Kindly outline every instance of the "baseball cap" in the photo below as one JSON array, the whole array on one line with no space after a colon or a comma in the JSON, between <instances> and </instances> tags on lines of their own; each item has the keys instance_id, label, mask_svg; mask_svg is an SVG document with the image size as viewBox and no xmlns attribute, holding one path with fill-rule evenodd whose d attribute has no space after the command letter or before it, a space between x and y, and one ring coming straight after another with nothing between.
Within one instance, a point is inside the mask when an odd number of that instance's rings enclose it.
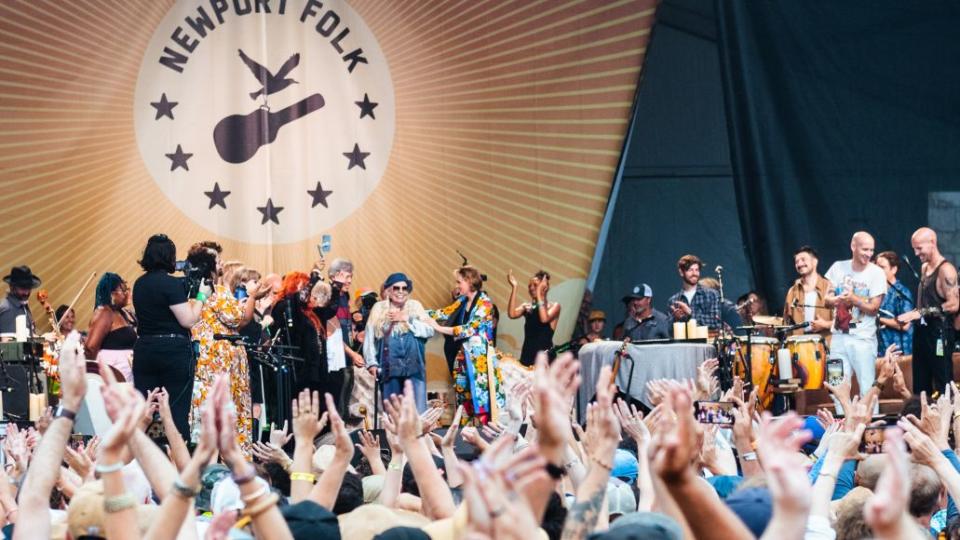
<instances>
[{"instance_id":1,"label":"baseball cap","mask_svg":"<svg viewBox=\"0 0 960 540\"><path fill-rule=\"evenodd\" d=\"M622 302L626 302L633 299L652 298L653 294L652 288L647 283L641 283L634 286L629 293L622 298Z\"/></svg>"},{"instance_id":2,"label":"baseball cap","mask_svg":"<svg viewBox=\"0 0 960 540\"><path fill-rule=\"evenodd\" d=\"M604 311L600 310L592 310L589 314L588 321L601 320L606 320L606 316Z\"/></svg>"}]
</instances>

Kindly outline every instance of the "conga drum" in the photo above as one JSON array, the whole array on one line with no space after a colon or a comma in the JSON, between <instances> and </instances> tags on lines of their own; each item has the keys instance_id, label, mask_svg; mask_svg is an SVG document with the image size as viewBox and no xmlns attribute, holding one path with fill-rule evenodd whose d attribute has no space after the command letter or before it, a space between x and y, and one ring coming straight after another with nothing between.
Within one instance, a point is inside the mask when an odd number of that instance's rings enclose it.
<instances>
[{"instance_id":1,"label":"conga drum","mask_svg":"<svg viewBox=\"0 0 960 540\"><path fill-rule=\"evenodd\" d=\"M749 339L749 344L746 337L738 336L737 340L739 345L738 357L740 361L740 376L744 377L746 363L749 357L750 364L751 382L758 390L758 397L761 407L766 410L770 408L774 397L773 390L770 384L770 378L775 378L777 370L776 363L776 353L780 343L778 339L761 336L754 336Z\"/></svg>"},{"instance_id":2,"label":"conga drum","mask_svg":"<svg viewBox=\"0 0 960 540\"><path fill-rule=\"evenodd\" d=\"M787 336L786 345L791 355L792 361L801 381L800 385L802 389L821 389L823 384L826 368L826 350L821 336L814 334Z\"/></svg>"}]
</instances>

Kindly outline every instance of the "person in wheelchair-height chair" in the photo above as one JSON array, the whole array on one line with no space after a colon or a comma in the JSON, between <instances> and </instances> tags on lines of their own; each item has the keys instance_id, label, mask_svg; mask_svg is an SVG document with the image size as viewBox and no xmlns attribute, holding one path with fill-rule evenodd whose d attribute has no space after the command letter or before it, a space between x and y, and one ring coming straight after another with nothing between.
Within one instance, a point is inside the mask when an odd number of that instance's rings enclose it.
<instances>
[{"instance_id":1,"label":"person in wheelchair-height chair","mask_svg":"<svg viewBox=\"0 0 960 540\"><path fill-rule=\"evenodd\" d=\"M134 282L133 295L133 304L139 320L139 335L134 348L133 374L136 389L145 395L154 388L165 387L169 393L171 411L178 430L185 439L189 437L188 416L190 408L195 360L189 330L199 319L202 302L188 298L183 281L170 275L174 272L176 261L176 246L166 235L156 234L148 240L139 263L145 273Z\"/></svg>"}]
</instances>

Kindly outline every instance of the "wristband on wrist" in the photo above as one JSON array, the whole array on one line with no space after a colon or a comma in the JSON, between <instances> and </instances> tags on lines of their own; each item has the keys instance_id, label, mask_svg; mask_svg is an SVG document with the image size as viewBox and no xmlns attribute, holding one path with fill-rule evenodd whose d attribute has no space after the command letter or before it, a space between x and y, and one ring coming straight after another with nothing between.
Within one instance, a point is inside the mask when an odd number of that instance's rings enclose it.
<instances>
[{"instance_id":1,"label":"wristband on wrist","mask_svg":"<svg viewBox=\"0 0 960 540\"><path fill-rule=\"evenodd\" d=\"M388 465L388 469L391 470L398 470L398 471L403 469L403 466L401 462L395 462L391 460L391 461Z\"/></svg>"},{"instance_id":2,"label":"wristband on wrist","mask_svg":"<svg viewBox=\"0 0 960 540\"><path fill-rule=\"evenodd\" d=\"M191 499L197 496L201 490L201 487L193 488L186 485L178 478L173 482L172 489L175 494L185 499Z\"/></svg>"},{"instance_id":3,"label":"wristband on wrist","mask_svg":"<svg viewBox=\"0 0 960 540\"><path fill-rule=\"evenodd\" d=\"M312 483L315 483L316 479L315 475L311 473L297 472L292 472L290 476L291 481L304 481Z\"/></svg>"},{"instance_id":4,"label":"wristband on wrist","mask_svg":"<svg viewBox=\"0 0 960 540\"><path fill-rule=\"evenodd\" d=\"M559 480L563 476L564 470L563 468L555 464L548 462L545 467L546 471L551 478L555 480Z\"/></svg>"},{"instance_id":5,"label":"wristband on wrist","mask_svg":"<svg viewBox=\"0 0 960 540\"><path fill-rule=\"evenodd\" d=\"M250 504L269 492L269 488L267 484L263 484L258 490L253 493L249 495L245 495L241 496L241 500L245 505Z\"/></svg>"},{"instance_id":6,"label":"wristband on wrist","mask_svg":"<svg viewBox=\"0 0 960 540\"><path fill-rule=\"evenodd\" d=\"M757 461L757 456L756 452L751 451L751 452L744 453L741 457L744 461Z\"/></svg>"},{"instance_id":7,"label":"wristband on wrist","mask_svg":"<svg viewBox=\"0 0 960 540\"><path fill-rule=\"evenodd\" d=\"M133 508L138 504L132 494L128 493L123 493L125 494L114 496L108 496L103 499L103 508L106 513L114 513Z\"/></svg>"},{"instance_id":8,"label":"wristband on wrist","mask_svg":"<svg viewBox=\"0 0 960 540\"><path fill-rule=\"evenodd\" d=\"M75 423L76 418L76 414L75 412L65 408L61 404L57 409L54 418L66 418Z\"/></svg>"},{"instance_id":9,"label":"wristband on wrist","mask_svg":"<svg viewBox=\"0 0 960 540\"><path fill-rule=\"evenodd\" d=\"M98 463L95 467L95 472L98 474L107 474L121 471L125 465L122 461L115 462L117 463L107 465Z\"/></svg>"},{"instance_id":10,"label":"wristband on wrist","mask_svg":"<svg viewBox=\"0 0 960 540\"><path fill-rule=\"evenodd\" d=\"M235 472L231 475L234 482L239 486L247 483L257 478L256 469L250 465L249 469L249 473L245 475L239 475Z\"/></svg>"},{"instance_id":11,"label":"wristband on wrist","mask_svg":"<svg viewBox=\"0 0 960 540\"><path fill-rule=\"evenodd\" d=\"M252 518L254 518L273 507L277 503L279 499L278 495L274 493L269 494L260 498L244 508L243 514Z\"/></svg>"}]
</instances>

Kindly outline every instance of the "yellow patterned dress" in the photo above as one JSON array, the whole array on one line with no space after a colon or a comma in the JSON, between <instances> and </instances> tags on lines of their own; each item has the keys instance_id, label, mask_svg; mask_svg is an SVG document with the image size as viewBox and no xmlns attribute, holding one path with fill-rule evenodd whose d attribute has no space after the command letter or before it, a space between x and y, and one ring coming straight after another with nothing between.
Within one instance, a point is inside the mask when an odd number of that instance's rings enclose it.
<instances>
[{"instance_id":1,"label":"yellow patterned dress","mask_svg":"<svg viewBox=\"0 0 960 540\"><path fill-rule=\"evenodd\" d=\"M221 374L229 374L231 394L237 409L237 441L245 456L249 458L253 441L252 433L252 407L247 357L244 349L223 340L214 340L214 334L236 334L245 308L240 301L236 300L226 287L217 284L214 292L206 302L201 312L200 320L192 329L192 339L199 342L199 356L197 361L189 421L192 441L197 442L201 430L200 409L212 387L217 376Z\"/></svg>"}]
</instances>

